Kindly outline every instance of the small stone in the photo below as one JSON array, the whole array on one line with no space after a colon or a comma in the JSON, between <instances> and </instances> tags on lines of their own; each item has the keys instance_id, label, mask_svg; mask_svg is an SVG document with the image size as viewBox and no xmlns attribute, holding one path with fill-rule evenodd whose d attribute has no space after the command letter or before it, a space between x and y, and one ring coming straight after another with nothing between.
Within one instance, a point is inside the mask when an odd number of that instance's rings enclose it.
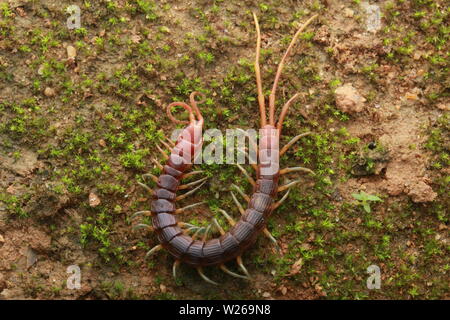
<instances>
[{"instance_id":1,"label":"small stone","mask_svg":"<svg viewBox=\"0 0 450 320\"><path fill-rule=\"evenodd\" d=\"M164 284L160 284L160 289L162 293L166 293L167 291L167 289L165 285Z\"/></svg>"},{"instance_id":2,"label":"small stone","mask_svg":"<svg viewBox=\"0 0 450 320\"><path fill-rule=\"evenodd\" d=\"M89 195L89 205L92 207L96 207L101 204L100 198L94 193L92 191Z\"/></svg>"},{"instance_id":3,"label":"small stone","mask_svg":"<svg viewBox=\"0 0 450 320\"><path fill-rule=\"evenodd\" d=\"M68 47L67 45L66 51L67 49L67 53L68 59L73 60L75 59L77 54L76 49L76 48L70 45Z\"/></svg>"},{"instance_id":4,"label":"small stone","mask_svg":"<svg viewBox=\"0 0 450 320\"><path fill-rule=\"evenodd\" d=\"M0 273L0 292L4 290L6 287L6 280L5 282L4 277L2 273Z\"/></svg>"},{"instance_id":5,"label":"small stone","mask_svg":"<svg viewBox=\"0 0 450 320\"><path fill-rule=\"evenodd\" d=\"M348 18L350 18L354 16L354 12L353 10L349 8L345 8L344 11L344 16Z\"/></svg>"},{"instance_id":6,"label":"small stone","mask_svg":"<svg viewBox=\"0 0 450 320\"><path fill-rule=\"evenodd\" d=\"M261 295L265 298L270 298L271 296L272 295L268 292L265 292Z\"/></svg>"},{"instance_id":7,"label":"small stone","mask_svg":"<svg viewBox=\"0 0 450 320\"><path fill-rule=\"evenodd\" d=\"M41 64L43 65L39 65L41 66L39 67L37 72L39 75L43 75L45 68L44 64Z\"/></svg>"},{"instance_id":8,"label":"small stone","mask_svg":"<svg viewBox=\"0 0 450 320\"><path fill-rule=\"evenodd\" d=\"M335 99L337 107L342 111L348 113L357 113L363 111L364 107L364 103L366 99L360 95L356 89L350 84L346 84L336 89L335 94Z\"/></svg>"},{"instance_id":9,"label":"small stone","mask_svg":"<svg viewBox=\"0 0 450 320\"><path fill-rule=\"evenodd\" d=\"M444 111L450 111L450 103L444 104L446 103L439 103L441 104L437 104L437 108Z\"/></svg>"},{"instance_id":10,"label":"small stone","mask_svg":"<svg viewBox=\"0 0 450 320\"><path fill-rule=\"evenodd\" d=\"M36 263L37 259L37 255L35 251L30 247L27 250L26 254L27 262L27 269L34 265Z\"/></svg>"},{"instance_id":11,"label":"small stone","mask_svg":"<svg viewBox=\"0 0 450 320\"><path fill-rule=\"evenodd\" d=\"M44 91L44 95L48 97L52 97L55 96L55 90L49 87L46 87Z\"/></svg>"},{"instance_id":12,"label":"small stone","mask_svg":"<svg viewBox=\"0 0 450 320\"><path fill-rule=\"evenodd\" d=\"M104 139L100 139L98 142L100 146L105 147L106 147L106 143Z\"/></svg>"}]
</instances>

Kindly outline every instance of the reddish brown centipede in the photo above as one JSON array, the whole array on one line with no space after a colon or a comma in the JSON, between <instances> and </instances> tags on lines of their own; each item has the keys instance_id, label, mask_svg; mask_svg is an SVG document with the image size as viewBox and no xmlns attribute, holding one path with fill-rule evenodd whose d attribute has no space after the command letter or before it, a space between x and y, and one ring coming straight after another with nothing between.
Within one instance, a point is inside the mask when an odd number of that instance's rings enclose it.
<instances>
[{"instance_id":1,"label":"reddish brown centipede","mask_svg":"<svg viewBox=\"0 0 450 320\"><path fill-rule=\"evenodd\" d=\"M295 42L301 33L311 22L316 16L311 17L297 31L279 64L269 99L269 119L268 124L266 118L265 99L263 95L259 63L261 36L257 16L253 14L257 36L255 68L261 128L258 155L258 163L256 167L256 182L244 171L253 187L253 193L249 198L238 188L239 193L248 201L248 208L244 210L232 192L233 199L239 207L242 217L237 223L225 211L221 211L233 227L226 233L218 224L213 221L222 235L218 238L206 240L206 233L202 240L196 240L197 233L192 237L182 230L182 226L195 227L178 221L175 215L196 204L180 209L176 209L175 202L197 190L200 186L181 196L176 195L177 191L194 186L205 179L181 186L181 180L198 172L185 173L192 167L192 158L197 150L201 149L202 143L201 132L204 121L197 104L202 102L195 100L197 92L193 92L190 97L190 105L182 102L175 102L168 105L167 113L172 122L188 124L171 148L169 156L158 146L168 162L163 166L154 160L163 172L159 177L148 175L156 182L157 188L152 191L153 199L151 206L151 211L143 211L136 214L151 214L152 218L153 228L160 243L148 252L147 256L160 249L165 248L176 260L173 268L175 277L176 268L180 262L196 267L202 278L211 283L217 284L203 274L202 267L209 266L220 266L222 270L234 276L248 279L250 277L242 262L241 254L255 242L257 235L262 231L276 242L265 227L267 219L271 213L275 209L285 200L290 187L296 184L298 180L279 187L279 177L286 173L296 171L310 171L309 169L298 167L279 170L279 157L286 152L288 148L305 134L295 136L280 152L278 148L279 139L284 119L289 108L299 94L295 94L282 108L278 121L275 124L275 97L279 79L285 62ZM182 106L189 114L189 121L181 121L174 118L170 111L173 106ZM234 273L225 267L224 263L236 259L239 266L246 276ZM274 201L278 193L284 190L288 191L278 202ZM160 141L168 147L165 142Z\"/></svg>"}]
</instances>

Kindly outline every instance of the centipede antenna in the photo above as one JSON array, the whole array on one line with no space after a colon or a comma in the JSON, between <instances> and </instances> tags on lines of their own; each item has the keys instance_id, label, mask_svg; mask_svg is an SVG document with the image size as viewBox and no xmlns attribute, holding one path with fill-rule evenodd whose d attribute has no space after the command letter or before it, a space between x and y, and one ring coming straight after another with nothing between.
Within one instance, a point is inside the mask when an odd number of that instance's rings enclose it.
<instances>
[{"instance_id":1,"label":"centipede antenna","mask_svg":"<svg viewBox=\"0 0 450 320\"><path fill-rule=\"evenodd\" d=\"M300 180L297 180L293 181L287 184L280 187L279 186L277 192L281 192L299 183L300 182L302 181Z\"/></svg>"},{"instance_id":2,"label":"centipede antenna","mask_svg":"<svg viewBox=\"0 0 450 320\"><path fill-rule=\"evenodd\" d=\"M146 190L150 193L153 193L153 190L151 188L144 184L140 182L137 182L137 184Z\"/></svg>"},{"instance_id":3,"label":"centipede antenna","mask_svg":"<svg viewBox=\"0 0 450 320\"><path fill-rule=\"evenodd\" d=\"M163 248L161 244L157 245L151 249L147 252L144 259L146 259L156 252L162 249Z\"/></svg>"},{"instance_id":4,"label":"centipede antenna","mask_svg":"<svg viewBox=\"0 0 450 320\"><path fill-rule=\"evenodd\" d=\"M278 122L277 123L277 128L280 132L281 131L284 120L289 108L293 101L294 101L299 97L299 93L297 93L286 102L281 111Z\"/></svg>"},{"instance_id":5,"label":"centipede antenna","mask_svg":"<svg viewBox=\"0 0 450 320\"><path fill-rule=\"evenodd\" d=\"M233 226L237 223L236 222L226 211L222 209L218 209L219 212L223 215L224 215L227 220L231 226Z\"/></svg>"},{"instance_id":6,"label":"centipede antenna","mask_svg":"<svg viewBox=\"0 0 450 320\"><path fill-rule=\"evenodd\" d=\"M230 270L223 264L221 266L220 264L220 269L226 273L230 275L235 277L244 279L249 280L251 279L246 276L241 275L234 272Z\"/></svg>"},{"instance_id":7,"label":"centipede antenna","mask_svg":"<svg viewBox=\"0 0 450 320\"><path fill-rule=\"evenodd\" d=\"M275 210L276 209L287 199L290 192L290 189L288 189L288 190L283 196L280 200L272 205L272 210Z\"/></svg>"},{"instance_id":8,"label":"centipede antenna","mask_svg":"<svg viewBox=\"0 0 450 320\"><path fill-rule=\"evenodd\" d=\"M155 176L155 175L148 173L141 176L144 178L150 178L156 183L158 183L158 177Z\"/></svg>"},{"instance_id":9,"label":"centipede antenna","mask_svg":"<svg viewBox=\"0 0 450 320\"><path fill-rule=\"evenodd\" d=\"M289 55L291 50L301 33L318 15L314 15L305 22L298 30L295 34L292 40L280 62L278 66L277 72L274 81L271 93L269 97L269 125L275 125L274 115L275 109L275 100L276 92L278 84L283 68L286 59Z\"/></svg>"},{"instance_id":10,"label":"centipede antenna","mask_svg":"<svg viewBox=\"0 0 450 320\"><path fill-rule=\"evenodd\" d=\"M198 184L208 179L208 177L204 177L204 178L198 180L182 185L179 186L178 189L181 190L189 188Z\"/></svg>"},{"instance_id":11,"label":"centipede antenna","mask_svg":"<svg viewBox=\"0 0 450 320\"><path fill-rule=\"evenodd\" d=\"M154 164L161 170L163 170L163 166L155 159L153 158L151 159Z\"/></svg>"},{"instance_id":12,"label":"centipede antenna","mask_svg":"<svg viewBox=\"0 0 450 320\"><path fill-rule=\"evenodd\" d=\"M190 95L190 102L192 107L197 115L198 121L203 121L203 117L197 105L197 104L201 104L205 102L206 100L206 98L204 94L200 92L196 91L193 91ZM200 95L202 98L201 100L197 101L195 98L196 95Z\"/></svg>"},{"instance_id":13,"label":"centipede antenna","mask_svg":"<svg viewBox=\"0 0 450 320\"><path fill-rule=\"evenodd\" d=\"M215 226L219 231L221 235L224 235L225 233L224 229L219 225L218 221L214 218L212 219L214 226L215 224Z\"/></svg>"},{"instance_id":14,"label":"centipede antenna","mask_svg":"<svg viewBox=\"0 0 450 320\"><path fill-rule=\"evenodd\" d=\"M275 97L279 79L281 75L285 60L289 55L291 50L300 34L318 15L314 15L302 25L302 27L297 31L292 40L286 51L279 64L270 96L269 97L269 124L274 125L275 123L274 119L275 103Z\"/></svg>"},{"instance_id":15,"label":"centipede antenna","mask_svg":"<svg viewBox=\"0 0 450 320\"><path fill-rule=\"evenodd\" d=\"M175 262L174 262L172 270L173 274L173 278L176 279L176 275L177 269L180 264L180 261L179 260L175 260Z\"/></svg>"},{"instance_id":16,"label":"centipede antenna","mask_svg":"<svg viewBox=\"0 0 450 320\"><path fill-rule=\"evenodd\" d=\"M232 184L231 186L236 189L239 194L248 202L250 201L250 197L244 193L242 189L238 186L236 184Z\"/></svg>"},{"instance_id":17,"label":"centipede antenna","mask_svg":"<svg viewBox=\"0 0 450 320\"><path fill-rule=\"evenodd\" d=\"M129 217L132 219L133 219L139 216L146 215L150 215L151 213L151 211L145 210L141 211L136 212Z\"/></svg>"},{"instance_id":18,"label":"centipede antenna","mask_svg":"<svg viewBox=\"0 0 450 320\"><path fill-rule=\"evenodd\" d=\"M133 227L132 229L134 230L147 229L152 232L154 230L153 227L147 224L144 224L140 223L142 224L138 224L134 226Z\"/></svg>"},{"instance_id":19,"label":"centipede antenna","mask_svg":"<svg viewBox=\"0 0 450 320\"><path fill-rule=\"evenodd\" d=\"M200 184L200 185L193 189L189 191L182 195L178 196L177 196L175 200L178 201L183 199L194 193L203 186L206 182L205 180L204 182Z\"/></svg>"},{"instance_id":20,"label":"centipede antenna","mask_svg":"<svg viewBox=\"0 0 450 320\"><path fill-rule=\"evenodd\" d=\"M256 186L256 182L254 180L248 173L240 164L236 164L237 166L246 177L251 184L255 187Z\"/></svg>"},{"instance_id":21,"label":"centipede antenna","mask_svg":"<svg viewBox=\"0 0 450 320\"><path fill-rule=\"evenodd\" d=\"M184 174L182 177L182 179L185 179L192 176L197 174L205 172L202 170L196 170L198 171L194 171Z\"/></svg>"},{"instance_id":22,"label":"centipede antenna","mask_svg":"<svg viewBox=\"0 0 450 320\"><path fill-rule=\"evenodd\" d=\"M281 149L280 154L279 156L281 157L293 144L303 137L307 136L308 135L312 134L312 132L307 132L296 136L292 139Z\"/></svg>"},{"instance_id":23,"label":"centipede antenna","mask_svg":"<svg viewBox=\"0 0 450 320\"><path fill-rule=\"evenodd\" d=\"M257 17L254 12L253 15L257 36L256 49L255 66L254 64L255 70L256 80L258 95L258 100L260 112L260 119L261 127L264 127L266 124L266 116L265 103L263 94L261 77L259 61L260 59L260 54L261 40L260 29Z\"/></svg>"},{"instance_id":24,"label":"centipede antenna","mask_svg":"<svg viewBox=\"0 0 450 320\"><path fill-rule=\"evenodd\" d=\"M305 172L307 173L314 174L314 170L313 172L311 169L303 167L292 167L290 168L286 168L279 171L280 175L282 175L293 172Z\"/></svg>"},{"instance_id":25,"label":"centipede antenna","mask_svg":"<svg viewBox=\"0 0 450 320\"><path fill-rule=\"evenodd\" d=\"M201 201L203 202L200 202L188 205L182 208L177 209L173 212L176 214L179 214L187 210L206 203L206 201Z\"/></svg>"},{"instance_id":26,"label":"centipede antenna","mask_svg":"<svg viewBox=\"0 0 450 320\"><path fill-rule=\"evenodd\" d=\"M234 193L231 191L230 191L232 198L238 208L240 213L242 214L240 215L244 215L245 211L243 207L236 197Z\"/></svg>"},{"instance_id":27,"label":"centipede antenna","mask_svg":"<svg viewBox=\"0 0 450 320\"><path fill-rule=\"evenodd\" d=\"M208 278L204 273L202 268L201 267L197 267L197 270L199 274L202 278L204 280L209 283L214 285L218 285L219 284L215 282Z\"/></svg>"},{"instance_id":28,"label":"centipede antenna","mask_svg":"<svg viewBox=\"0 0 450 320\"><path fill-rule=\"evenodd\" d=\"M238 265L246 276L250 279L251 279L251 277L249 273L243 263L241 255L240 257L239 255L236 259Z\"/></svg>"}]
</instances>

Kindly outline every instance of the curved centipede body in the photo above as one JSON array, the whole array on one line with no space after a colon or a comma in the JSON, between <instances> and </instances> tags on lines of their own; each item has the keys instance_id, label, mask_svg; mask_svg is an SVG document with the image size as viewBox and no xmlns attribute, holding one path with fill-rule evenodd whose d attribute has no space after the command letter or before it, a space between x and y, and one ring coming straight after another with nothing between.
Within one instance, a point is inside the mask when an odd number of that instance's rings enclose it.
<instances>
[{"instance_id":1,"label":"curved centipede body","mask_svg":"<svg viewBox=\"0 0 450 320\"><path fill-rule=\"evenodd\" d=\"M171 150L169 156L158 146L167 161L164 166L154 161L162 170L162 174L158 177L148 174L158 186L151 191L146 185L142 185L152 193L151 211L142 211L136 214L151 214L153 229L160 243L148 252L147 256L164 247L175 259L174 276L179 263L185 263L196 268L204 280L216 284L204 275L202 268L208 266L220 266L222 270L234 276L249 279L250 277L242 262L242 255L255 241L258 235L263 232L277 243L266 228L266 222L271 213L286 199L290 187L296 184L298 180L279 187L279 179L281 175L295 171L312 172L308 169L299 167L279 169L279 158L294 143L306 134L295 136L282 150L278 148L280 135L284 119L291 103L297 98L298 94L294 95L282 108L277 122L275 122L275 94L284 63L297 38L316 16L310 17L296 33L279 64L269 99L269 120L266 119L265 99L263 95L259 64L260 45L261 39L258 21L254 13L257 36L255 68L261 128L258 149L258 163L256 167L256 181L244 172L253 186L252 196L247 196L238 188L239 193L248 201L248 207L244 210L232 192L233 198L242 214L240 220L236 222L225 211L220 210L232 226L227 233L213 220L221 235L217 238L206 240L208 228L204 234L203 239L196 239L202 229L179 221L175 216L197 203L177 210L176 203L199 188L203 179L183 185L181 180L199 172L189 172L196 153L201 150L203 141L201 135L204 121L198 106L202 102L195 99L199 92L193 92L190 97L190 105L182 102L175 102L168 105L167 112L170 119L177 123L188 123L172 146L160 141ZM175 106L183 107L189 114L189 121L181 121L174 118L170 110ZM224 264L235 259L245 276L233 272L226 268ZM285 190L288 192L279 201L275 202L278 193ZM178 191L190 188L196 188L183 195L177 195ZM192 237L188 234L192 229L197 231ZM182 229L187 226L188 230Z\"/></svg>"}]
</instances>

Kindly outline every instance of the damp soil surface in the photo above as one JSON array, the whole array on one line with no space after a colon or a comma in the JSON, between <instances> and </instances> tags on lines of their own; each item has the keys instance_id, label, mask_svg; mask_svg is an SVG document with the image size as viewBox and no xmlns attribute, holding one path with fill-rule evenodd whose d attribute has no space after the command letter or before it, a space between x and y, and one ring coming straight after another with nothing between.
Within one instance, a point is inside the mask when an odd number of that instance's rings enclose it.
<instances>
[{"instance_id":1,"label":"damp soil surface","mask_svg":"<svg viewBox=\"0 0 450 320\"><path fill-rule=\"evenodd\" d=\"M449 66L450 8L445 0L338 1L334 0L193 1L60 1L0 0L0 299L448 299L450 274L449 193L449 132L450 88ZM277 66L296 30L314 13L319 17L302 33L285 66L277 94L277 111L296 93L300 93L287 115L282 134L281 145L301 133L311 132L290 148L281 159L282 166L304 166L315 173L294 172L280 177L281 185L298 179L302 182L292 187L288 198L270 217L267 227L278 242L279 250L263 233L242 258L252 281L231 277L217 268L205 268L205 274L220 285L215 286L202 280L196 270L181 264L175 280L172 276L173 259L164 249L146 259L145 254L159 242L148 228L132 228L139 224L151 224L148 217L131 218L134 212L150 209L151 196L137 182L155 186L142 175L161 173L152 159L165 162L157 147L177 127L166 117L165 106L174 101L189 101L190 92L201 91L207 99L201 106L206 129L259 128L258 105L254 69L256 35L252 12L258 15L262 34L261 65L264 95L268 97ZM249 195L252 186L234 164L199 164L193 169L204 171L186 181L209 177L195 194L179 202L180 206L205 201L178 217L183 221L205 228L215 217L226 231L229 227L219 208L238 219L240 214L229 192L236 183ZM67 7L78 5L81 26L69 30ZM379 267L381 288L373 288L371 273L374 265ZM233 261L226 265L235 272L242 272ZM244 166L252 176L256 175L250 165ZM213 227L211 237L219 234ZM237 194L245 208L245 200Z\"/></svg>"}]
</instances>

